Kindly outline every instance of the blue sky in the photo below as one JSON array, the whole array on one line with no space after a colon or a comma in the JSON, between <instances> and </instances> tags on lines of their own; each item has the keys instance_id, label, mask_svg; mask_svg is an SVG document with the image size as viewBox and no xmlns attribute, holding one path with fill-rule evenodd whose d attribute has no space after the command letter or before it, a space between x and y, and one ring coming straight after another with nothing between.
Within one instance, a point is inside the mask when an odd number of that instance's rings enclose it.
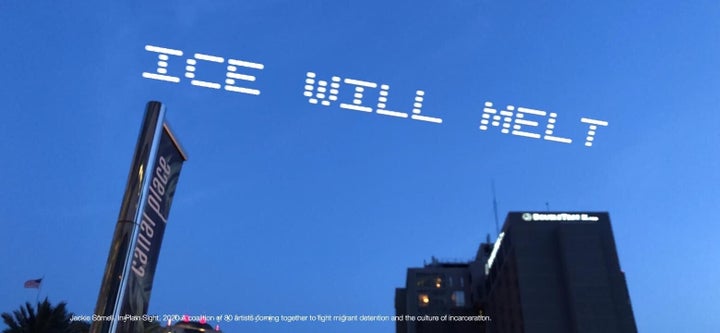
<instances>
[{"instance_id":1,"label":"blue sky","mask_svg":"<svg viewBox=\"0 0 720 333\"><path fill-rule=\"evenodd\" d=\"M609 211L640 332L709 332L720 326L717 281L720 264L719 226L711 218L720 204L720 131L720 2L592 1L288 1L138 2L89 4L7 0L0 2L0 175L1 252L8 265L0 273L0 311L9 311L36 297L35 290L21 288L24 280L46 276L39 296L66 301L77 314L90 314L94 308L145 103L156 99L168 105L168 119L190 157L183 169L165 234L149 310L155 314L393 314L394 288L404 286L407 267L418 267L431 257L469 260L487 233L494 233L491 184L494 179L501 219L508 211L540 210L579 211ZM329 106L311 104L303 94L307 71L326 81L333 76L389 85L388 109L411 114L416 90L423 90L422 114L443 119L441 124L348 110L340 102L351 103L354 86L342 83L338 101ZM197 53L264 64L263 70L245 70L258 79L242 84L261 91L258 96L195 86L184 75L185 60ZM555 135L573 140L568 144L501 133L498 128L479 130L485 101L501 108L510 105L557 113ZM276 324L222 323L223 330L241 332L393 332L393 322L376 323ZM184 51L184 55L168 59L168 73L182 78L178 84L143 78L142 73L156 71L158 54L144 50L147 44ZM197 66L197 76L220 83L225 77L225 66L205 61ZM608 126L597 129L593 147L583 146L588 128L581 117L607 121ZM367 89L362 103L374 107L380 88ZM541 133L548 118L537 118Z\"/></svg>"}]
</instances>

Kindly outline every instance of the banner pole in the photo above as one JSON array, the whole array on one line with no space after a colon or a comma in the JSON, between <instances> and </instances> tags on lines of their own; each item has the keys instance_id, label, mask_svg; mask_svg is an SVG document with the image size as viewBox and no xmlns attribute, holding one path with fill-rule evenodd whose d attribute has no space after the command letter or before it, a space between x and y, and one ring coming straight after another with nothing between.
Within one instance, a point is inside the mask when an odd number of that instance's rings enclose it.
<instances>
[{"instance_id":1,"label":"banner pole","mask_svg":"<svg viewBox=\"0 0 720 333\"><path fill-rule=\"evenodd\" d=\"M145 173L154 139L160 120L162 104L158 102L150 102L147 106L132 160L124 195L112 240L95 310L93 314L97 316L98 320L93 320L91 324L90 333L111 333L117 322L115 315L119 296L121 292L121 287L126 276L123 272L127 262L135 226L135 218L138 212L143 181L146 177Z\"/></svg>"}]
</instances>

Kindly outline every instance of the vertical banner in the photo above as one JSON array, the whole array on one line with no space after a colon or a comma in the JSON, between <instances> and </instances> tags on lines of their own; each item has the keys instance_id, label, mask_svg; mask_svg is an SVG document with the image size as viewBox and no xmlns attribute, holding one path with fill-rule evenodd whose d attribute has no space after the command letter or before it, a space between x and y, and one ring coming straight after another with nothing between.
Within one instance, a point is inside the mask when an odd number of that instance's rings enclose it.
<instances>
[{"instance_id":1,"label":"vertical banner","mask_svg":"<svg viewBox=\"0 0 720 333\"><path fill-rule=\"evenodd\" d=\"M131 164L128 178L119 216L111 243L110 249L90 330L91 333L109 333L117 307L118 297L120 293L127 256L132 240L138 208L141 199L144 176L144 170L147 166L158 126L162 121L163 108L161 103L157 102L148 103Z\"/></svg>"},{"instance_id":2,"label":"vertical banner","mask_svg":"<svg viewBox=\"0 0 720 333\"><path fill-rule=\"evenodd\" d=\"M130 256L130 269L127 273L127 282L121 305L120 316L116 333L143 333L145 321L142 317L147 314L153 281L165 229L169 215L170 209L183 162L187 159L166 123L163 127L153 161L147 175L147 192L142 203L140 216L137 221L138 227L134 244Z\"/></svg>"},{"instance_id":3,"label":"vertical banner","mask_svg":"<svg viewBox=\"0 0 720 333\"><path fill-rule=\"evenodd\" d=\"M160 245L181 165L187 158L164 120L165 108L160 102L148 102L147 108L136 146L118 219L111 244L107 262L90 330L91 333L105 333L116 332L122 322L122 318L137 313L137 308L130 308L121 313L121 307L128 296L138 293L128 292L128 288L137 284L130 284L129 279L136 270L150 283L145 294L145 304L142 309L147 310L147 303ZM149 221L143 227L143 216L151 213L145 213L145 207L150 207L152 214L163 214L161 229L155 234L157 227L148 230ZM148 234L155 244L147 243ZM145 252L136 252L138 246ZM139 260L142 265L133 264ZM143 239L139 239L144 231Z\"/></svg>"}]
</instances>

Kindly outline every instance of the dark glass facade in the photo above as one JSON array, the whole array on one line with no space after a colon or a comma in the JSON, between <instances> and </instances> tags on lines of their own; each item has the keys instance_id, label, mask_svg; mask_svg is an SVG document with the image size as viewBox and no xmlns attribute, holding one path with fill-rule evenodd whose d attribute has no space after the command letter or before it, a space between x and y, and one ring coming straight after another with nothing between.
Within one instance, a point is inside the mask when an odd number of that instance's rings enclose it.
<instances>
[{"instance_id":1,"label":"dark glass facade","mask_svg":"<svg viewBox=\"0 0 720 333\"><path fill-rule=\"evenodd\" d=\"M608 332L629 333L637 332L624 275L621 271L608 213L588 213L514 212L508 214L492 260L487 263L487 274L484 285L485 304L492 321L488 324L487 332L498 333L512 332L535 333L580 333Z\"/></svg>"},{"instance_id":2,"label":"dark glass facade","mask_svg":"<svg viewBox=\"0 0 720 333\"><path fill-rule=\"evenodd\" d=\"M448 313L483 314L490 320L459 326L441 322L431 326L427 323L409 322L397 323L396 332L563 333L636 333L637 330L624 274L621 270L608 213L518 212L510 212L495 243L481 243L474 261L454 266L436 262L423 268L410 268L408 272L406 288L396 290L396 314ZM438 279L444 282L453 277L456 284L461 275L466 283L462 286L441 284L441 289L432 283ZM463 307L453 303L453 292L463 291Z\"/></svg>"}]
</instances>

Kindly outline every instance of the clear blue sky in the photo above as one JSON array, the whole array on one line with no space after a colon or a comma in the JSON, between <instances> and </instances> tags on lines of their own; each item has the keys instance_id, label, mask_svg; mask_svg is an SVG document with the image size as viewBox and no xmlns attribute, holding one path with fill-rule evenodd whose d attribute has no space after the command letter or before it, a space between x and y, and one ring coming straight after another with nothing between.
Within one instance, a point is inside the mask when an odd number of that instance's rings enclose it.
<instances>
[{"instance_id":1,"label":"clear blue sky","mask_svg":"<svg viewBox=\"0 0 720 333\"><path fill-rule=\"evenodd\" d=\"M610 212L622 268L625 272L640 332L710 332L720 327L718 223L711 218L720 205L720 2L714 1L673 2L653 1L314 1L197 1L98 3L4 0L0 4L0 213L3 268L0 272L0 311L9 311L36 297L35 289L22 289L24 280L46 276L39 296L68 302L71 311L89 315L94 308L145 103L156 99L168 105L168 119L190 157L182 172L163 243L151 301L150 313L317 314L394 314L394 288L404 286L407 268L420 266L431 257L470 259L487 233L494 233L491 182L494 178L501 218L510 210L558 210ZM309 103L303 93L307 71L326 81L334 76L390 85L387 109L410 113L416 89L425 91L421 114L443 119L440 124L349 110L338 105L352 102L353 85L342 84L338 101L329 106ZM484 102L556 112L555 135L573 139L567 144L500 133L498 128L480 131ZM257 77L256 81L237 83L262 92L252 95L195 86L184 75L185 60L197 53L264 64L264 70L237 70ZM357 324L221 324L227 332L393 332L393 322ZM178 84L142 78L142 72L156 73L158 54L144 50L147 44L181 50L185 55L168 59L168 73L182 78ZM197 64L197 77L222 83L226 65L203 61ZM593 147L583 146L588 125L579 122L584 117L609 122L597 130ZM380 88L367 88L362 102L374 108ZM539 118L541 133L547 121Z\"/></svg>"}]
</instances>

